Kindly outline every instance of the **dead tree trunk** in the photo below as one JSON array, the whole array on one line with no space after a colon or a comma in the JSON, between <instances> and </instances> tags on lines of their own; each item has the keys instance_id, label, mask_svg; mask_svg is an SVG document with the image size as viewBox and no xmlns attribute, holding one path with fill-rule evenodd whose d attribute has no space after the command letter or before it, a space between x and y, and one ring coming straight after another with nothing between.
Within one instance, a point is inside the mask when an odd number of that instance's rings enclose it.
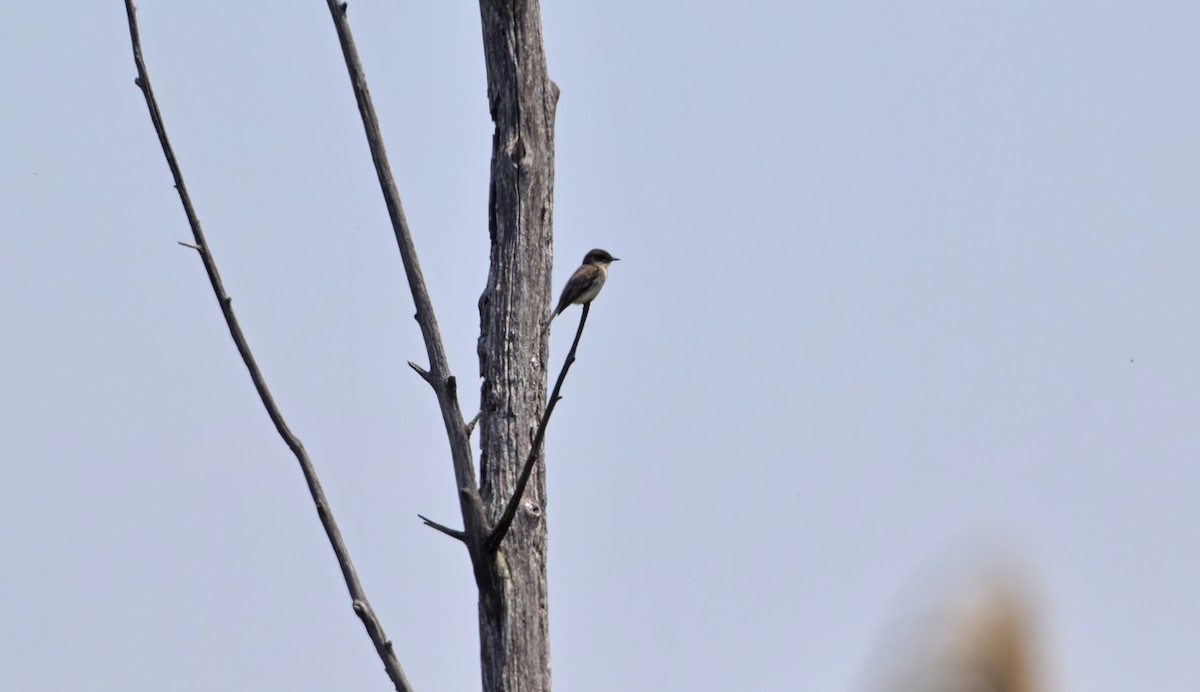
<instances>
[{"instance_id":1,"label":"dead tree trunk","mask_svg":"<svg viewBox=\"0 0 1200 692\"><path fill-rule=\"evenodd\" d=\"M426 523L467 545L478 587L483 692L549 692L550 684L546 572L545 482L539 447L586 320L586 305L570 352L557 381L550 406L545 408L547 339L543 326L550 300L552 247L553 127L558 92L546 70L537 0L480 0L490 111L495 124L489 201L490 271L480 303L481 333L478 344L482 388L480 422L482 461L477 485L469 439L474 423L465 423L433 309L387 157L378 121L346 15L346 3L327 0L410 288L429 361L428 369L409 363L435 391L448 437L464 528L458 531L428 519ZM319 514L344 573L354 612L361 618L397 691L411 690L392 645L366 599L308 455L284 421L251 354L219 276L166 135L142 58L134 5L125 1L140 85L194 234L195 243L184 244L200 253L226 322L274 424L300 463Z\"/></svg>"},{"instance_id":2,"label":"dead tree trunk","mask_svg":"<svg viewBox=\"0 0 1200 692\"><path fill-rule=\"evenodd\" d=\"M481 378L481 494L489 525L495 524L512 495L545 403L547 343L542 328L551 294L554 122L558 90L546 72L538 0L480 0L489 105L494 126L489 203L490 269L487 284L479 301L481 330L478 346ZM545 468L538 464L507 535L479 584L479 618L483 688L484 692L527 692L551 690L546 573Z\"/></svg>"}]
</instances>

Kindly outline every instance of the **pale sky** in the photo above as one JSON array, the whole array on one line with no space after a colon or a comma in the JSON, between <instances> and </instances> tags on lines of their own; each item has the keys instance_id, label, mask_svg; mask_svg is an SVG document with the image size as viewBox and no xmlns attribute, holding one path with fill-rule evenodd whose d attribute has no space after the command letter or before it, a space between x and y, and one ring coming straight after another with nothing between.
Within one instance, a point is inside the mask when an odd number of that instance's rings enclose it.
<instances>
[{"instance_id":1,"label":"pale sky","mask_svg":"<svg viewBox=\"0 0 1200 692\"><path fill-rule=\"evenodd\" d=\"M935 601L946 574L999 548L1020 563L1033 586L1055 689L1069 692L1196 691L1200 569L1200 329L1195 318L1200 231L1199 3L1177 1L613 2L547 2L542 13L550 73L559 85L555 226L556 289L592 246L622 257L597 303L547 438L551 653L557 690L859 692L903 614ZM389 683L355 615L294 460L268 421L226 331L197 256L175 243L191 236L137 88L122 2L8 3L0 13L0 217L6 230L0 261L0 417L5 471L0 520L0 689L30 691L389 690ZM448 451L433 395L404 364L425 355L325 2L190 3L142 0L139 14L146 59L188 185L248 337L286 417L312 454L368 593L417 690L478 690L476 591L462 546L420 525L416 513L459 523ZM476 3L355 1L349 14L466 411L476 408L478 308L487 265L487 181L491 134ZM556 373L572 329L551 336Z\"/></svg>"}]
</instances>

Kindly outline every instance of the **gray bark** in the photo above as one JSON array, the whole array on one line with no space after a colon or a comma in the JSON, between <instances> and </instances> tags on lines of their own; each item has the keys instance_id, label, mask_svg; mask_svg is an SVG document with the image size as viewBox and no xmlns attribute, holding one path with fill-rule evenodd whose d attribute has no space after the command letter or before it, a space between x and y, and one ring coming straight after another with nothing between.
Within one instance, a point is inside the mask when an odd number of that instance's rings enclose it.
<instances>
[{"instance_id":1,"label":"gray bark","mask_svg":"<svg viewBox=\"0 0 1200 692\"><path fill-rule=\"evenodd\" d=\"M538 1L534 0L480 0L490 110L494 124L489 209L491 256L488 280L479 302L481 327L478 349L482 379L480 490L489 525L495 524L513 493L545 404L547 343L543 326L551 296L554 121L558 90L548 77L543 48ZM508 533L485 570L475 569L479 582L479 619L484 692L548 691L551 687L547 609L545 495L544 465L538 464Z\"/></svg>"}]
</instances>

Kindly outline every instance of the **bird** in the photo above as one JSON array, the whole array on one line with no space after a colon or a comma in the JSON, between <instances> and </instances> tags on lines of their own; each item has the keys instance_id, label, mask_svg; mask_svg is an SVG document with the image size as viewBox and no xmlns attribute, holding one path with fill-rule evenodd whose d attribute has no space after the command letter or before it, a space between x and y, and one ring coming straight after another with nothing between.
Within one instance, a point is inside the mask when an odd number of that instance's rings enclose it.
<instances>
[{"instance_id":1,"label":"bird","mask_svg":"<svg viewBox=\"0 0 1200 692\"><path fill-rule=\"evenodd\" d=\"M547 322L547 328L552 320L573 304L587 305L597 297L607 278L608 268L611 263L619 260L603 249L593 249L586 254L581 265L572 275L564 288L558 303Z\"/></svg>"}]
</instances>

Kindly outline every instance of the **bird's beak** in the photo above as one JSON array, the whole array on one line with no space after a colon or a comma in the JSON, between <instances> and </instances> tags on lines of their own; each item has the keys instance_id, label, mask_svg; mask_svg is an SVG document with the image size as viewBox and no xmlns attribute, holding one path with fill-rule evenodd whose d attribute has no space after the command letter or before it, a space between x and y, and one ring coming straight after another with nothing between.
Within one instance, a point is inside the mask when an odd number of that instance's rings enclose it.
<instances>
[{"instance_id":1,"label":"bird's beak","mask_svg":"<svg viewBox=\"0 0 1200 692\"><path fill-rule=\"evenodd\" d=\"M619 261L620 258L612 258L611 262L612 261Z\"/></svg>"}]
</instances>

